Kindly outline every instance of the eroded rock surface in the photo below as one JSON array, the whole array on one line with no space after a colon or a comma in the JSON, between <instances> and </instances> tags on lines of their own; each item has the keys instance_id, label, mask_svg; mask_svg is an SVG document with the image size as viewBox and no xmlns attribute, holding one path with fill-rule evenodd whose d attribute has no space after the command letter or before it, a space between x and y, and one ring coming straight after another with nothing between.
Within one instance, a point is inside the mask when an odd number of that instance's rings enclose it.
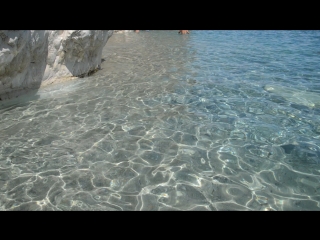
<instances>
[{"instance_id":1,"label":"eroded rock surface","mask_svg":"<svg viewBox=\"0 0 320 240\"><path fill-rule=\"evenodd\" d=\"M47 84L66 77L79 77L84 76L100 68L102 50L105 45L112 34L114 30L59 30L55 31L51 30L0 30L0 99L2 100L18 96L31 89L36 89L43 85Z\"/></svg>"}]
</instances>

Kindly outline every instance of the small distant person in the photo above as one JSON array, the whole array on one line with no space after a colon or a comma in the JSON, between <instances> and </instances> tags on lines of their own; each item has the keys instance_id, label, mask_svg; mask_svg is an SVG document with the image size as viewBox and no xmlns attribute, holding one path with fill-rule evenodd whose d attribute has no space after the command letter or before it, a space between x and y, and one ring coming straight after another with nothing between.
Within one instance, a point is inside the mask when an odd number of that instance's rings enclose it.
<instances>
[{"instance_id":1,"label":"small distant person","mask_svg":"<svg viewBox=\"0 0 320 240\"><path fill-rule=\"evenodd\" d=\"M179 32L177 33L182 34L189 34L189 31L187 30L179 30Z\"/></svg>"},{"instance_id":2,"label":"small distant person","mask_svg":"<svg viewBox=\"0 0 320 240\"><path fill-rule=\"evenodd\" d=\"M134 30L135 33L139 33L139 30Z\"/></svg>"}]
</instances>

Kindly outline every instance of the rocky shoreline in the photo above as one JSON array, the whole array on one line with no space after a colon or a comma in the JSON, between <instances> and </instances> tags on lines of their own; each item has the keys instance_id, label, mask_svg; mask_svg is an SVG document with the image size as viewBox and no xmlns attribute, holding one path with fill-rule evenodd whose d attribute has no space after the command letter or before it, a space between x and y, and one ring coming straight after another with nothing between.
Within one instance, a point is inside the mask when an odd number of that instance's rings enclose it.
<instances>
[{"instance_id":1,"label":"rocky shoreline","mask_svg":"<svg viewBox=\"0 0 320 240\"><path fill-rule=\"evenodd\" d=\"M21 95L27 92L55 82L76 77L83 77L91 74L100 68L102 50L108 40L113 35L114 30L0 30L0 101L16 97Z\"/></svg>"}]
</instances>

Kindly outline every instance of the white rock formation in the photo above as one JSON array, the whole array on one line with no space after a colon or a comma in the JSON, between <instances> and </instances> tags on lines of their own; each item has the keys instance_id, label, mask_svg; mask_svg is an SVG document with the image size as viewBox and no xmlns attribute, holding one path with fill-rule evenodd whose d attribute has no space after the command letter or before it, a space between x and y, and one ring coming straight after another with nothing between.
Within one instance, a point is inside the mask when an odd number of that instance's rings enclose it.
<instances>
[{"instance_id":1,"label":"white rock formation","mask_svg":"<svg viewBox=\"0 0 320 240\"><path fill-rule=\"evenodd\" d=\"M0 30L0 99L5 99L17 96L31 89L36 89L43 85L68 77L79 77L84 76L100 68L102 50L105 45L112 34L114 30L59 30L55 31L47 30Z\"/></svg>"},{"instance_id":2,"label":"white rock formation","mask_svg":"<svg viewBox=\"0 0 320 240\"><path fill-rule=\"evenodd\" d=\"M134 32L134 30L114 30L114 33L123 33L130 32Z\"/></svg>"}]
</instances>

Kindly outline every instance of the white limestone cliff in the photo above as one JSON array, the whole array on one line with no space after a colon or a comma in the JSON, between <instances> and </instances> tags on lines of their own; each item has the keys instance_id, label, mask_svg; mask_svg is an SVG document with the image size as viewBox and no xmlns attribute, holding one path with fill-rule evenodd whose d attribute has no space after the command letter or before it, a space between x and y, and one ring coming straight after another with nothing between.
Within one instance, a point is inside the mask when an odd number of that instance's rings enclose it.
<instances>
[{"instance_id":1,"label":"white limestone cliff","mask_svg":"<svg viewBox=\"0 0 320 240\"><path fill-rule=\"evenodd\" d=\"M114 33L121 33L134 32L134 30L114 30Z\"/></svg>"},{"instance_id":2,"label":"white limestone cliff","mask_svg":"<svg viewBox=\"0 0 320 240\"><path fill-rule=\"evenodd\" d=\"M36 89L43 85L69 77L81 77L87 75L100 68L102 50L105 45L112 34L114 30L12 30L0 30L0 100L2 100L18 96L25 92L32 89Z\"/></svg>"}]
</instances>

